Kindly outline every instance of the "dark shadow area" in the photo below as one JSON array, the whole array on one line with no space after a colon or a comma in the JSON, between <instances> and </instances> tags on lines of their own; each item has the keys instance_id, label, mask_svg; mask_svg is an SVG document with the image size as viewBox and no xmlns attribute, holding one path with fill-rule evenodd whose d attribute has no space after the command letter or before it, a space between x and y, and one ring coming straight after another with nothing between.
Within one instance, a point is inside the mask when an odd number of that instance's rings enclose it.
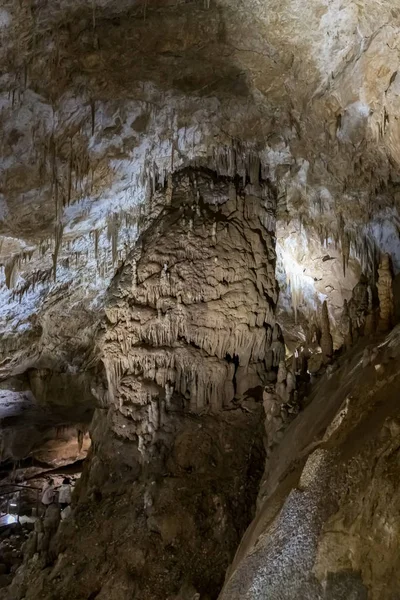
<instances>
[{"instance_id":1,"label":"dark shadow area","mask_svg":"<svg viewBox=\"0 0 400 600\"><path fill-rule=\"evenodd\" d=\"M90 391L90 376L86 373L71 373L32 369L22 375L2 382L0 393L0 480L25 481L42 473L59 469L63 472L70 464L72 471L80 472L90 444L88 430L95 407L95 400Z\"/></svg>"}]
</instances>

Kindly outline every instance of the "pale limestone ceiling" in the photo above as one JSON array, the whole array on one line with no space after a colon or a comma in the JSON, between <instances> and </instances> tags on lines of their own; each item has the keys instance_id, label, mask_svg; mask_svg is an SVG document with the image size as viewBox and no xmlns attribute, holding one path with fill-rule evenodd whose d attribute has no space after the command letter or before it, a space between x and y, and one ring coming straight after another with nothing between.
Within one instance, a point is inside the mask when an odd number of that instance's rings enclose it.
<instances>
[{"instance_id":1,"label":"pale limestone ceiling","mask_svg":"<svg viewBox=\"0 0 400 600\"><path fill-rule=\"evenodd\" d=\"M365 245L363 237L374 237L380 247L396 252L396 224L391 231L381 222L396 223L400 132L398 118L400 0L386 2L341 0L268 0L168 2L20 2L4 2L0 11L0 62L4 66L0 78L0 219L1 250L0 330L9 340L3 351L3 369L42 362L70 362L74 344L87 345L101 307L102 295L120 261L138 236L138 216L154 187L180 166L199 161L223 173L245 173L259 156L262 174L277 186L281 219L316 229L322 238L335 238L359 259Z\"/></svg>"}]
</instances>

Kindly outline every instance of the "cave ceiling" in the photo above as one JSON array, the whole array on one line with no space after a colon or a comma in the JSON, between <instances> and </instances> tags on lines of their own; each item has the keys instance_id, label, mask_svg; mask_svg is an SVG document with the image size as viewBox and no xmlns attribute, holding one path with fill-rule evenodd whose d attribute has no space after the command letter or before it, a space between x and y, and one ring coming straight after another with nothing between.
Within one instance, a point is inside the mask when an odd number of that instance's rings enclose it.
<instances>
[{"instance_id":1,"label":"cave ceiling","mask_svg":"<svg viewBox=\"0 0 400 600\"><path fill-rule=\"evenodd\" d=\"M201 0L89 1L5 0L0 7L0 292L1 374L3 378L33 367L80 369L90 345L111 279L137 239L146 216L151 214L151 199L156 189L165 186L174 171L190 166L206 168L219 175L267 181L277 198L278 278L283 289L290 278L292 289L282 294L281 312L293 310L293 296L313 308L317 300L328 296L333 317L363 271L373 264L377 249L390 252L396 272L400 267L397 205L400 199L399 45L400 2L337 0ZM309 266L324 255L334 256L337 274L324 275Z\"/></svg>"}]
</instances>

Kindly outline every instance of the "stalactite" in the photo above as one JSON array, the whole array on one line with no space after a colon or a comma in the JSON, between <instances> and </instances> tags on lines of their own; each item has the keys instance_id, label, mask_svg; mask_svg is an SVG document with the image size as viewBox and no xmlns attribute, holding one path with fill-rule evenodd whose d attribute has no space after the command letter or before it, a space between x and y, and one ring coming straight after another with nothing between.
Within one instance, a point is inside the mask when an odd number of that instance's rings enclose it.
<instances>
[{"instance_id":1,"label":"stalactite","mask_svg":"<svg viewBox=\"0 0 400 600\"><path fill-rule=\"evenodd\" d=\"M8 289L13 289L15 286L18 278L19 272L18 268L19 264L19 256L15 256L5 263L5 275L6 285Z\"/></svg>"},{"instance_id":2,"label":"stalactite","mask_svg":"<svg viewBox=\"0 0 400 600\"><path fill-rule=\"evenodd\" d=\"M118 246L119 224L119 219L117 213L113 213L112 215L107 218L107 238L110 243L111 240L112 257L112 261L114 265L117 261L118 255Z\"/></svg>"},{"instance_id":3,"label":"stalactite","mask_svg":"<svg viewBox=\"0 0 400 600\"><path fill-rule=\"evenodd\" d=\"M171 142L171 154L170 169L170 173L173 173L174 171L174 159L175 143L173 139Z\"/></svg>"},{"instance_id":4,"label":"stalactite","mask_svg":"<svg viewBox=\"0 0 400 600\"><path fill-rule=\"evenodd\" d=\"M93 137L95 130L96 110L95 100L92 97L90 100L91 124L91 134Z\"/></svg>"},{"instance_id":5,"label":"stalactite","mask_svg":"<svg viewBox=\"0 0 400 600\"><path fill-rule=\"evenodd\" d=\"M260 178L260 159L258 155L250 153L248 159L249 162L248 166L248 170L250 181L250 183L254 185L259 184Z\"/></svg>"},{"instance_id":6,"label":"stalactite","mask_svg":"<svg viewBox=\"0 0 400 600\"><path fill-rule=\"evenodd\" d=\"M62 242L63 232L63 225L60 223L56 223L54 235L55 239L54 253L52 254L53 264L53 275L54 281L56 281L57 275L57 265L58 257Z\"/></svg>"},{"instance_id":7,"label":"stalactite","mask_svg":"<svg viewBox=\"0 0 400 600\"><path fill-rule=\"evenodd\" d=\"M58 181L57 164L57 147L56 142L53 135L48 143L50 144L51 166L51 193L54 198L55 208L55 216L56 222L59 222L62 216L62 207L60 204L60 198Z\"/></svg>"},{"instance_id":8,"label":"stalactite","mask_svg":"<svg viewBox=\"0 0 400 600\"><path fill-rule=\"evenodd\" d=\"M345 232L342 237L341 243L342 259L343 274L346 275L346 268L347 270L350 254L350 241L348 236Z\"/></svg>"},{"instance_id":9,"label":"stalactite","mask_svg":"<svg viewBox=\"0 0 400 600\"><path fill-rule=\"evenodd\" d=\"M267 370L275 369L279 367L280 362L284 361L285 357L285 347L283 339L282 331L279 324L275 323L272 333L272 341L267 353L265 361Z\"/></svg>"},{"instance_id":10,"label":"stalactite","mask_svg":"<svg viewBox=\"0 0 400 600\"><path fill-rule=\"evenodd\" d=\"M168 176L167 181L166 200L166 204L167 206L171 205L173 192L173 184L172 173L169 173Z\"/></svg>"},{"instance_id":11,"label":"stalactite","mask_svg":"<svg viewBox=\"0 0 400 600\"><path fill-rule=\"evenodd\" d=\"M99 240L100 234L98 228L94 232L94 250L95 260L98 261Z\"/></svg>"},{"instance_id":12,"label":"stalactite","mask_svg":"<svg viewBox=\"0 0 400 600\"><path fill-rule=\"evenodd\" d=\"M72 183L72 175L73 155L73 151L72 138L70 138L70 148L69 155L68 174L68 178L67 205L70 205L71 201Z\"/></svg>"}]
</instances>

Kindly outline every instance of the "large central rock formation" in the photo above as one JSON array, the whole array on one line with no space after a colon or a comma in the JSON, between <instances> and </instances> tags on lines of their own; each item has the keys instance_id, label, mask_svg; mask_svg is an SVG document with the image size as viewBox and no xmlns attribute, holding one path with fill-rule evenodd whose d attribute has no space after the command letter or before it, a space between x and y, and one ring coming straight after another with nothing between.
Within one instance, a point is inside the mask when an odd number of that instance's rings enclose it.
<instances>
[{"instance_id":1,"label":"large central rock formation","mask_svg":"<svg viewBox=\"0 0 400 600\"><path fill-rule=\"evenodd\" d=\"M98 344L107 379L106 397L112 408L110 417L114 434L125 439L136 440L139 452L149 461L149 452L156 442L166 443L168 422L177 411L214 414L231 407L235 394L242 396L248 389L263 385L266 380L268 351L271 344L277 293L275 278L275 199L273 191L264 183L248 183L244 186L239 179L218 178L215 173L189 169L169 178L167 186L153 196L150 216L144 216L145 232L121 268L112 285L106 307L106 318Z\"/></svg>"}]
</instances>

